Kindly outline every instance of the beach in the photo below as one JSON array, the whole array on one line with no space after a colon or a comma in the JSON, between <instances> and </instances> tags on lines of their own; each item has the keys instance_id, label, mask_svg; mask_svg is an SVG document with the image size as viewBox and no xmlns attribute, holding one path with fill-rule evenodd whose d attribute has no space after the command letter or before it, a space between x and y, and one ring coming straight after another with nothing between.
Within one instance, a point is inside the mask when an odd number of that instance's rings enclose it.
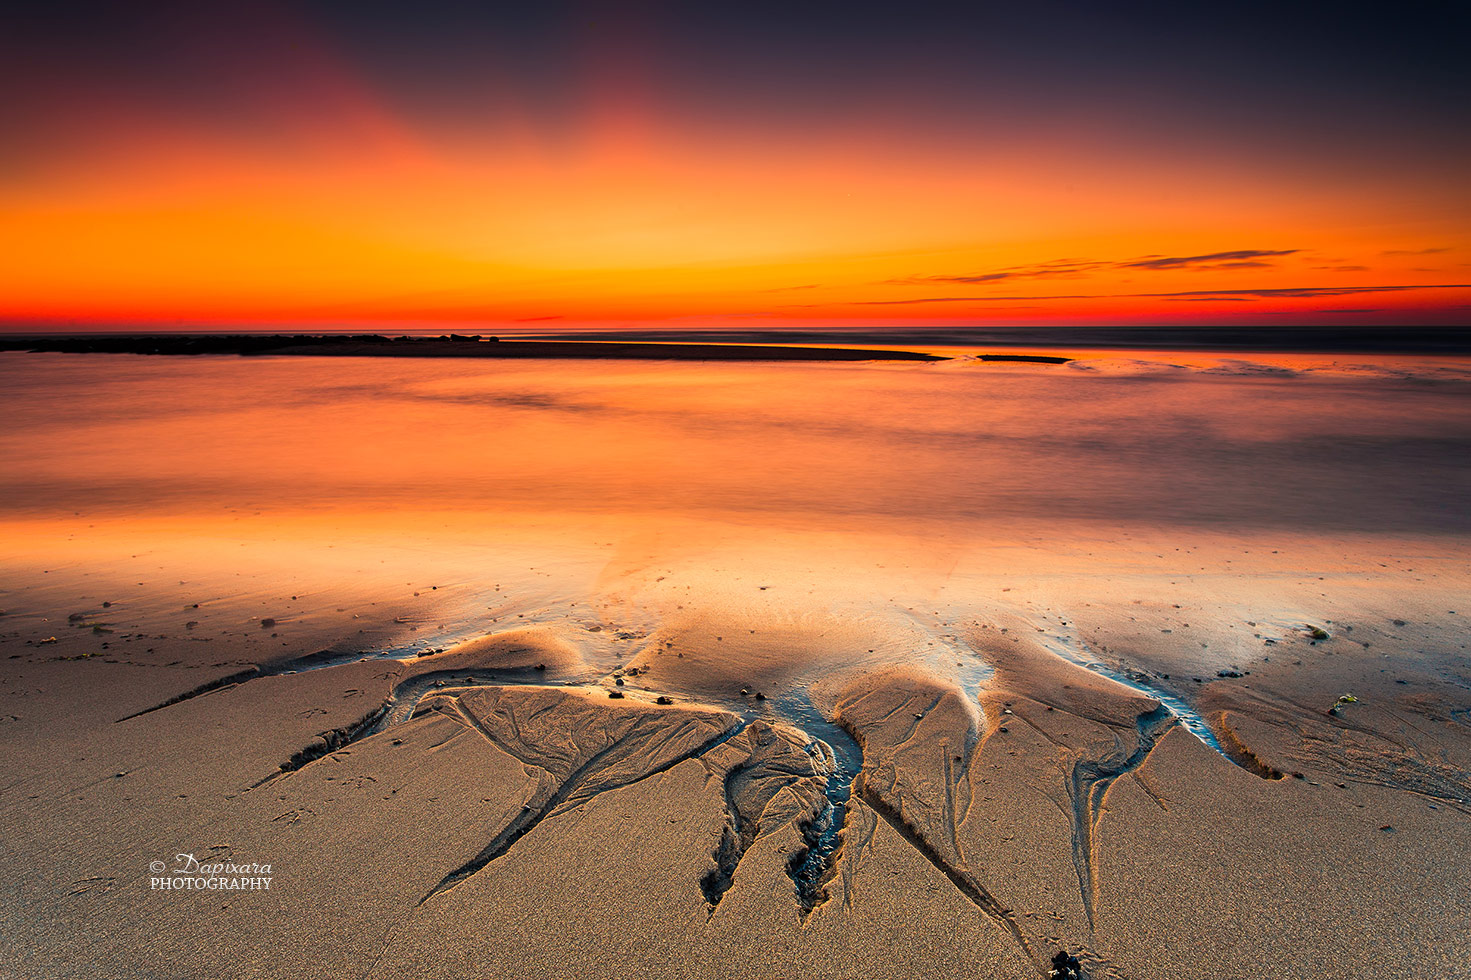
<instances>
[{"instance_id":1,"label":"beach","mask_svg":"<svg viewBox=\"0 0 1471 980\"><path fill-rule=\"evenodd\" d=\"M978 349L909 345L940 360L760 362L366 357L0 353L0 382L10 419L0 438L0 749L3 753L0 954L18 977L235 977L1046 977L1057 953L1077 956L1087 977L1431 977L1456 974L1471 951L1471 668L1466 657L1471 588L1471 365L1464 356L1067 349L1010 351L1063 362L980 361Z\"/></svg>"}]
</instances>

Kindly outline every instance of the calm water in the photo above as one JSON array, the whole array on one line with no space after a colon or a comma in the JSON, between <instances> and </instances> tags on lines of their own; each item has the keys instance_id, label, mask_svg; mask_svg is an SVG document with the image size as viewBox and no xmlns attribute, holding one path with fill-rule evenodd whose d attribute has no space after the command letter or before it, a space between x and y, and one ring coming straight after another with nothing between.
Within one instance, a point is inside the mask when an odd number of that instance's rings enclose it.
<instances>
[{"instance_id":1,"label":"calm water","mask_svg":"<svg viewBox=\"0 0 1471 980\"><path fill-rule=\"evenodd\" d=\"M396 508L620 514L651 521L682 514L801 527L901 527L920 521L988 523L1061 519L1131 524L1461 533L1471 528L1471 387L1463 360L1411 362L1369 358L1211 363L1182 369L1170 355L1056 366L950 363L934 365L778 365L491 362L332 358L262 359L0 354L0 393L6 417L0 435L0 500L11 517L333 509L388 515Z\"/></svg>"}]
</instances>

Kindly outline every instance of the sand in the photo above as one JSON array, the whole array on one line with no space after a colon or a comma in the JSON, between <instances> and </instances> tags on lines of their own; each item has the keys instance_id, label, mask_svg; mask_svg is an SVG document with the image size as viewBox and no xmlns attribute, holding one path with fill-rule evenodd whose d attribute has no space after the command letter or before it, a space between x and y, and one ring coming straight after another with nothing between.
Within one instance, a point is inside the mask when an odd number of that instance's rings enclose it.
<instances>
[{"instance_id":1,"label":"sand","mask_svg":"<svg viewBox=\"0 0 1471 980\"><path fill-rule=\"evenodd\" d=\"M1167 591L1151 571L1105 584L1070 571L951 574L952 595L930 597L943 629L926 633L890 614L771 575L742 601L696 602L669 580L629 594L653 615L641 625L552 609L441 647L356 642L395 628L414 600L451 604L454 590L339 607L340 594L263 625L250 588L198 611L139 602L100 607L98 589L124 591L105 566L10 592L3 629L4 874L10 899L0 904L5 959L16 976L460 977L1042 976L1057 950L1078 954L1090 977L1429 977L1455 971L1471 950L1471 776L1464 631L1450 601L1466 592L1463 561L1420 556L1412 587L1314 591L1297 558L1175 589L1169 602L1122 599ZM272 867L268 891L160 892L148 866L180 855ZM792 872L813 845L842 754L862 749L836 845L805 892ZM1150 689L1205 724L1216 746L1191 733ZM163 627L186 616L210 616L208 627ZM289 638L263 657L258 642L275 633Z\"/></svg>"}]
</instances>

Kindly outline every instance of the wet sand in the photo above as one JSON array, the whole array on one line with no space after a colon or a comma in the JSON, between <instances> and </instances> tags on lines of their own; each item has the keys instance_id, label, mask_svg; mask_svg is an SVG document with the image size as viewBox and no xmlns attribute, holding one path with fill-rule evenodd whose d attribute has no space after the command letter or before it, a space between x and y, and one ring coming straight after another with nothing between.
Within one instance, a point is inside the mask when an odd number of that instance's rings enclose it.
<instances>
[{"instance_id":1,"label":"wet sand","mask_svg":"<svg viewBox=\"0 0 1471 980\"><path fill-rule=\"evenodd\" d=\"M470 591L465 584L328 595L292 601L259 575L188 582L184 604L132 598L118 563L50 570L45 586L10 590L3 624L6 871L16 900L5 903L6 956L22 975L196 976L204 957L240 976L618 975L1037 976L1059 948L1079 954L1092 976L1432 976L1464 956L1471 794L1464 624L1441 605L1466 594L1465 556L1393 544L1414 570L1396 590L1340 572L1329 587L1312 574L1329 555L1302 545L1244 572L1211 545L1195 547L1188 581L1165 564L1101 585L1085 564L1021 567L1022 552L971 556L922 607L869 606L818 593L827 569L749 578L755 559L731 553L713 569L664 567L665 580L623 572L582 594L588 609L508 597L485 636L460 643L411 639L406 627L448 618ZM269 892L175 893L152 890L148 864L180 854L273 865ZM841 825L808 882L795 873L821 839L829 788L846 756L859 762ZM862 579L879 593L916 585L878 573ZM1205 722L1211 745L1150 690Z\"/></svg>"},{"instance_id":2,"label":"wet sand","mask_svg":"<svg viewBox=\"0 0 1471 980\"><path fill-rule=\"evenodd\" d=\"M98 506L68 517L62 483L50 512L33 501L5 521L0 627L0 822L11 845L1 851L0 956L22 977L612 976L1042 977L1060 949L1078 955L1089 977L1430 977L1455 973L1471 952L1471 675L1466 652L1471 550L1457 533L1402 529L1216 525L1044 517L939 525L920 520L777 514L758 522L693 510L660 514L515 505L370 516L358 506L269 511ZM182 852L202 863L271 866L269 889L160 890Z\"/></svg>"}]
</instances>

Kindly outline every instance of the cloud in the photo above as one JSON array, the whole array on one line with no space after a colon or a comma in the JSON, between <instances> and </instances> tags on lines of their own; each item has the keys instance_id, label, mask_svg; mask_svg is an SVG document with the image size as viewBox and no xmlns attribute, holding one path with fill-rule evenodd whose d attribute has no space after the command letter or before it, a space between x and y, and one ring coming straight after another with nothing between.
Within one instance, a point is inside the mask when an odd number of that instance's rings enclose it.
<instances>
[{"instance_id":1,"label":"cloud","mask_svg":"<svg viewBox=\"0 0 1471 980\"><path fill-rule=\"evenodd\" d=\"M908 299L890 300L859 301L853 305L901 305L982 301L1039 299L1046 298L1065 299L1088 298L1077 296L1038 297L998 296L994 297L978 296L970 296L954 297L946 296L944 297L927 297Z\"/></svg>"},{"instance_id":2,"label":"cloud","mask_svg":"<svg viewBox=\"0 0 1471 980\"><path fill-rule=\"evenodd\" d=\"M1381 253L1386 256L1414 256L1440 254L1451 251L1450 247L1434 247L1415 250L1388 250Z\"/></svg>"},{"instance_id":3,"label":"cloud","mask_svg":"<svg viewBox=\"0 0 1471 980\"><path fill-rule=\"evenodd\" d=\"M934 282L965 284L975 284L1014 279L1082 278L1086 273L1114 266L1115 263L1081 259L1059 259L1031 265L1006 267L994 272L965 275L916 276L888 281L884 284L910 284Z\"/></svg>"},{"instance_id":4,"label":"cloud","mask_svg":"<svg viewBox=\"0 0 1471 980\"><path fill-rule=\"evenodd\" d=\"M1185 291L1177 293L1142 293L1131 295L1143 297L1197 296L1206 297L1241 296L1255 298L1307 298L1435 288L1471 288L1471 284L1451 284L1447 285L1395 285L1371 286L1312 287L1206 290Z\"/></svg>"},{"instance_id":5,"label":"cloud","mask_svg":"<svg viewBox=\"0 0 1471 980\"><path fill-rule=\"evenodd\" d=\"M1320 271L1351 272L1360 272L1369 271L1369 267L1361 265L1334 265L1332 266L1313 266L1312 269Z\"/></svg>"},{"instance_id":6,"label":"cloud","mask_svg":"<svg viewBox=\"0 0 1471 980\"><path fill-rule=\"evenodd\" d=\"M1226 269L1248 269L1269 268L1273 267L1273 263L1260 261L1233 261L1213 264L1196 266L1192 268L1213 270Z\"/></svg>"},{"instance_id":7,"label":"cloud","mask_svg":"<svg viewBox=\"0 0 1471 980\"><path fill-rule=\"evenodd\" d=\"M989 303L993 300L1036 300L1097 298L1088 296L1020 297L1016 296L1006 297L927 297L910 300L860 301L850 305L900 305L942 303L974 302L981 301ZM1016 305L1012 306L992 306L991 309L1034 309L1039 307L1028 305ZM803 304L802 308L821 308L827 304Z\"/></svg>"},{"instance_id":8,"label":"cloud","mask_svg":"<svg viewBox=\"0 0 1471 980\"><path fill-rule=\"evenodd\" d=\"M1139 298L1203 301L1243 301L1278 298L1312 298L1436 289L1471 289L1471 284L1453 284L1301 287L1258 288L1153 292L1090 294L979 296L946 296L893 300L862 301L853 305L899 305L940 303L1009 301L1013 302L1094 299Z\"/></svg>"},{"instance_id":9,"label":"cloud","mask_svg":"<svg viewBox=\"0 0 1471 980\"><path fill-rule=\"evenodd\" d=\"M1328 313L1355 314L1384 312L1384 308L1321 308L1315 312Z\"/></svg>"},{"instance_id":10,"label":"cloud","mask_svg":"<svg viewBox=\"0 0 1471 980\"><path fill-rule=\"evenodd\" d=\"M1163 271L1180 269L1215 270L1257 269L1271 267L1273 263L1261 260L1300 253L1302 249L1245 249L1187 256L1150 255L1127 261L1108 261L1074 258L1059 259L1027 265L1004 267L993 271L952 275L918 275L884 281L884 285L908 285L928 283L945 283L971 285L1019 279L1083 279L1090 273L1105 269Z\"/></svg>"},{"instance_id":11,"label":"cloud","mask_svg":"<svg viewBox=\"0 0 1471 980\"><path fill-rule=\"evenodd\" d=\"M1163 270L1196 267L1219 268L1259 268L1271 265L1257 260L1265 258L1278 257L1299 253L1301 249L1273 250L1252 249L1221 252L1189 256L1148 256L1133 261L1116 263L1116 268Z\"/></svg>"},{"instance_id":12,"label":"cloud","mask_svg":"<svg viewBox=\"0 0 1471 980\"><path fill-rule=\"evenodd\" d=\"M994 273L966 276L942 276L914 277L907 280L891 280L896 284L923 282L949 282L965 284L969 284L996 281L1019 277L1023 277L1019 273L999 272Z\"/></svg>"}]
</instances>

